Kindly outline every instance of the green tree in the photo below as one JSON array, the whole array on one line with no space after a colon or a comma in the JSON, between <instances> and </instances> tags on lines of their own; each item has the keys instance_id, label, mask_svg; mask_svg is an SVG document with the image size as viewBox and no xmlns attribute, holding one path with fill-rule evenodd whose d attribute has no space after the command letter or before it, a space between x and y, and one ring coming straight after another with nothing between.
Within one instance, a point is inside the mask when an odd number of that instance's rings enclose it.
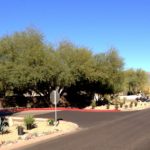
<instances>
[{"instance_id":1,"label":"green tree","mask_svg":"<svg viewBox=\"0 0 150 150\"><path fill-rule=\"evenodd\" d=\"M115 93L122 91L123 88L122 85L124 79L123 76L123 64L124 66L123 60L118 54L117 50L113 48L110 49L110 50L105 53L101 53L96 55L95 58L96 63L95 68L95 84L98 86L95 86L99 92L100 93L104 94Z\"/></svg>"},{"instance_id":2,"label":"green tree","mask_svg":"<svg viewBox=\"0 0 150 150\"><path fill-rule=\"evenodd\" d=\"M141 69L133 70L135 69L128 69L130 70L126 70L125 73L125 77L126 89L129 94L136 94L141 91L143 91L144 86L145 86L148 81L148 77L145 71Z\"/></svg>"},{"instance_id":3,"label":"green tree","mask_svg":"<svg viewBox=\"0 0 150 150\"><path fill-rule=\"evenodd\" d=\"M28 29L22 32L17 32L12 35L8 36L5 36L0 39L0 64L1 70L0 79L2 87L1 85L1 91L5 91L11 89L14 91L24 91L24 89L28 89L33 86L42 78L40 73L38 72L43 66L43 62L47 48L44 43L42 35L40 33L33 29Z\"/></svg>"},{"instance_id":4,"label":"green tree","mask_svg":"<svg viewBox=\"0 0 150 150\"><path fill-rule=\"evenodd\" d=\"M64 90L67 92L67 98L74 106L79 104L80 106L85 102L82 96L82 101L80 98L81 94L83 91L88 95L87 91L89 88L89 84L94 78L95 71L94 66L95 61L92 53L88 48L82 47L78 47L71 43L67 41L64 41L59 44L59 45L56 52L57 52L60 58L59 60L60 60L67 70L67 71L64 75L66 83Z\"/></svg>"},{"instance_id":5,"label":"green tree","mask_svg":"<svg viewBox=\"0 0 150 150\"><path fill-rule=\"evenodd\" d=\"M64 41L62 42L61 42L57 50L58 53L60 57L61 63L67 65L65 66L69 68L69 71L71 78L70 82L71 84L77 82L75 81L79 81L81 78L92 79L93 75L93 69L94 61L93 56L90 50L86 48L82 47L78 47L69 42Z\"/></svg>"}]
</instances>

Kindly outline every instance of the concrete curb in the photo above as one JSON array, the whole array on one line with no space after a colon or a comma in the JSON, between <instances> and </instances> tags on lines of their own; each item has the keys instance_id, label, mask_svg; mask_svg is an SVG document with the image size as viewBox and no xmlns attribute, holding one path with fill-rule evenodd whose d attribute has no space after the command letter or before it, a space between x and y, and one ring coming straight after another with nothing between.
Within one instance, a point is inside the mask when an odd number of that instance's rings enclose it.
<instances>
[{"instance_id":1,"label":"concrete curb","mask_svg":"<svg viewBox=\"0 0 150 150\"><path fill-rule=\"evenodd\" d=\"M44 111L50 110L48 111L53 110L54 112L55 108L7 108L5 109L0 109L0 112L9 113L14 113L24 111L43 111L46 110ZM104 110L92 109L86 109L72 108L68 108L58 107L57 110L62 111L72 111L87 112L121 112L121 110L117 110L113 109L107 110L108 109Z\"/></svg>"}]
</instances>

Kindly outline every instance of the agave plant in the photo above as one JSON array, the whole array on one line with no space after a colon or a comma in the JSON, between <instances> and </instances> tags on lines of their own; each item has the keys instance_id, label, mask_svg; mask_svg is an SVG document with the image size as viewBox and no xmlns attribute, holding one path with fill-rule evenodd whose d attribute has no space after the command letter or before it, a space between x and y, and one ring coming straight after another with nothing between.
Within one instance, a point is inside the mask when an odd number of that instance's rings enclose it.
<instances>
[{"instance_id":1,"label":"agave plant","mask_svg":"<svg viewBox=\"0 0 150 150\"><path fill-rule=\"evenodd\" d=\"M9 125L7 119L4 117L0 117L0 134L6 133L8 130Z\"/></svg>"}]
</instances>

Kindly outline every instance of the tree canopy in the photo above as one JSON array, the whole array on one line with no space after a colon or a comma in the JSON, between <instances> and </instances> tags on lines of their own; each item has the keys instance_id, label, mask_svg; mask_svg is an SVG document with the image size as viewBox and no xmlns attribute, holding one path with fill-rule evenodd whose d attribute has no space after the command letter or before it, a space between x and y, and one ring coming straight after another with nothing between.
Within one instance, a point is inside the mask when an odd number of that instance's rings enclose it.
<instances>
[{"instance_id":1,"label":"tree canopy","mask_svg":"<svg viewBox=\"0 0 150 150\"><path fill-rule=\"evenodd\" d=\"M135 70L133 69L128 69L130 70L126 70L125 73L125 77L126 91L130 94L136 94L144 90L144 88L148 81L148 76L144 70L140 69Z\"/></svg>"},{"instance_id":2,"label":"tree canopy","mask_svg":"<svg viewBox=\"0 0 150 150\"><path fill-rule=\"evenodd\" d=\"M11 35L7 35L0 38L0 90L1 96L6 96L9 91L14 94L23 94L27 92L35 91L35 92L48 97L52 90L57 88L62 91L63 90L71 88L71 89L76 89L76 91L85 91L88 95L88 92L104 94L114 94L123 91L126 87L126 90L131 92L136 93L142 89L147 80L146 74L143 70L139 69L135 71L131 69L124 72L124 63L123 58L119 56L118 51L114 48L110 48L108 51L94 55L91 50L85 47L79 47L72 43L67 41L63 41L59 43L57 47L55 47L45 42L43 34L36 30L31 28L29 28L24 31L15 33Z\"/></svg>"}]
</instances>

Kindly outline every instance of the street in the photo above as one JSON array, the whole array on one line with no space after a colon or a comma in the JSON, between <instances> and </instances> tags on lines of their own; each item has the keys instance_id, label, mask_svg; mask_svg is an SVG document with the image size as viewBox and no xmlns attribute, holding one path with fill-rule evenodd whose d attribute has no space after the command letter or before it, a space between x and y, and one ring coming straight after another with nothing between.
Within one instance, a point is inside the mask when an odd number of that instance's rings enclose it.
<instances>
[{"instance_id":1,"label":"street","mask_svg":"<svg viewBox=\"0 0 150 150\"><path fill-rule=\"evenodd\" d=\"M106 113L78 112L63 111L58 113L58 116L62 119L78 123L81 129L75 133L61 136L59 138L49 139L30 145L23 147L18 149L23 150L50 150L48 149L57 150L150 150L150 118L149 120L150 113L150 109L145 110L133 112L115 112L111 113L105 112ZM35 117L51 117L55 114L51 113L39 115Z\"/></svg>"}]
</instances>

